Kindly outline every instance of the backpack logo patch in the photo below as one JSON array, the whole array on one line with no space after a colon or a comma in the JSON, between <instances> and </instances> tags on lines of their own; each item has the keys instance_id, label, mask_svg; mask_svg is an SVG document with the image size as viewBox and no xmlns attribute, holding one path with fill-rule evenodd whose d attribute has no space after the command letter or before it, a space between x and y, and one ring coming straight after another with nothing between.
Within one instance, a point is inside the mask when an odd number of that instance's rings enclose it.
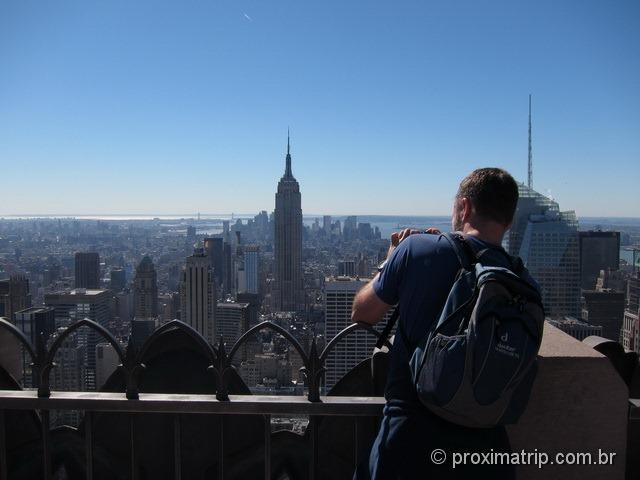
<instances>
[{"instance_id":1,"label":"backpack logo patch","mask_svg":"<svg viewBox=\"0 0 640 480\"><path fill-rule=\"evenodd\" d=\"M508 344L509 337L508 332L506 332L500 336L500 340L497 344L495 348L496 352L505 355L518 359L520 358L520 354L515 347Z\"/></svg>"}]
</instances>

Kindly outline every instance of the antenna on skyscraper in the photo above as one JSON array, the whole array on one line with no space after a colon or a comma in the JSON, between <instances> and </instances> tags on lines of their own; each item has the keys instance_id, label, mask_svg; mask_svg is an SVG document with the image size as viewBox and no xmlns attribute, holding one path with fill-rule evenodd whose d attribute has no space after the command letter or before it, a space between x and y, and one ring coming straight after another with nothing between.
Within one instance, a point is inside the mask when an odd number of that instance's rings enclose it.
<instances>
[{"instance_id":1,"label":"antenna on skyscraper","mask_svg":"<svg viewBox=\"0 0 640 480\"><path fill-rule=\"evenodd\" d=\"M289 129L288 127L287 134L287 149L286 160L285 177L287 178L291 178L292 176L291 165L290 144L290 134Z\"/></svg>"},{"instance_id":2,"label":"antenna on skyscraper","mask_svg":"<svg viewBox=\"0 0 640 480\"><path fill-rule=\"evenodd\" d=\"M528 127L528 185L529 189L532 189L532 141L531 128L532 130L531 123L531 94L529 94L529 104Z\"/></svg>"}]
</instances>

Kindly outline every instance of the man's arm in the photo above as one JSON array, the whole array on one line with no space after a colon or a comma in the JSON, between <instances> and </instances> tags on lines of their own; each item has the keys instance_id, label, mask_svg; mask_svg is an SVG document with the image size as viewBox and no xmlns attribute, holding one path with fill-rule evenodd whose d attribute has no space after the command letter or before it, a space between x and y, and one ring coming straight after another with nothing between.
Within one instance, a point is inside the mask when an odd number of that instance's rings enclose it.
<instances>
[{"instance_id":1,"label":"man's arm","mask_svg":"<svg viewBox=\"0 0 640 480\"><path fill-rule=\"evenodd\" d=\"M373 325L381 321L391 306L380 299L376 293L373 287L374 278L361 289L357 294L354 299L351 318L353 322L361 322Z\"/></svg>"}]
</instances>

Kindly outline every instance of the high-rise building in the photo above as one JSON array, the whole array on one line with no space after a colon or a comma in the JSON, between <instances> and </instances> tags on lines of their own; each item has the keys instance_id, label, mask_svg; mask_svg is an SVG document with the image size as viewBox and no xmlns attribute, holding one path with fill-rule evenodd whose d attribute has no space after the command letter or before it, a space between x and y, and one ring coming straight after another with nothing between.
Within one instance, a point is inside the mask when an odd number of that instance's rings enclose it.
<instances>
[{"instance_id":1,"label":"high-rise building","mask_svg":"<svg viewBox=\"0 0 640 480\"><path fill-rule=\"evenodd\" d=\"M99 279L100 275L100 265L99 254L96 252L75 252L75 288L98 289L100 285Z\"/></svg>"},{"instance_id":2,"label":"high-rise building","mask_svg":"<svg viewBox=\"0 0 640 480\"><path fill-rule=\"evenodd\" d=\"M619 270L620 246L620 232L602 231L581 231L579 234L580 254L581 286L582 290L594 290L601 270Z\"/></svg>"},{"instance_id":3,"label":"high-rise building","mask_svg":"<svg viewBox=\"0 0 640 480\"><path fill-rule=\"evenodd\" d=\"M304 309L304 296L302 266L302 228L303 230L301 203L301 195L298 182L292 174L291 163L290 144L288 138L285 172L279 182L275 199L274 222L274 264L275 284L272 290L272 301L275 311L296 311Z\"/></svg>"},{"instance_id":4,"label":"high-rise building","mask_svg":"<svg viewBox=\"0 0 640 480\"><path fill-rule=\"evenodd\" d=\"M114 316L118 317L120 321L126 324L134 318L134 307L133 294L130 289L126 289L113 294L113 302L112 307Z\"/></svg>"},{"instance_id":5,"label":"high-rise building","mask_svg":"<svg viewBox=\"0 0 640 480\"><path fill-rule=\"evenodd\" d=\"M216 345L221 337L227 347L227 354L231 347L249 327L249 304L226 301L218 303L216 309ZM238 362L246 360L246 344L241 346L238 356L234 357L234 362Z\"/></svg>"},{"instance_id":6,"label":"high-rise building","mask_svg":"<svg viewBox=\"0 0 640 480\"><path fill-rule=\"evenodd\" d=\"M356 238L357 232L357 216L349 216L345 219L342 231L343 236L345 240L352 240Z\"/></svg>"},{"instance_id":7,"label":"high-rise building","mask_svg":"<svg viewBox=\"0 0 640 480\"><path fill-rule=\"evenodd\" d=\"M373 230L373 229L370 223L366 222L367 223L359 223L357 228L358 236L360 239L367 240L372 239L374 235Z\"/></svg>"},{"instance_id":8,"label":"high-rise building","mask_svg":"<svg viewBox=\"0 0 640 480\"><path fill-rule=\"evenodd\" d=\"M261 306L261 302L259 294L247 293L240 292L237 296L236 301L239 303L247 303L249 306L249 328L257 325L258 321L259 311Z\"/></svg>"},{"instance_id":9,"label":"high-rise building","mask_svg":"<svg viewBox=\"0 0 640 480\"><path fill-rule=\"evenodd\" d=\"M583 291L584 303L582 314L582 319L592 325L597 325L602 327L602 336L618 342L621 337L621 330L623 323L625 304L625 293L606 290L608 291L593 291Z\"/></svg>"},{"instance_id":10,"label":"high-rise building","mask_svg":"<svg viewBox=\"0 0 640 480\"><path fill-rule=\"evenodd\" d=\"M44 299L45 305L54 309L55 314L56 328L63 326L67 326L81 319L87 318L96 322L103 326L107 327L110 319L110 310L111 294L108 290L100 289L85 289L80 288L67 291L45 294Z\"/></svg>"},{"instance_id":11,"label":"high-rise building","mask_svg":"<svg viewBox=\"0 0 640 480\"><path fill-rule=\"evenodd\" d=\"M245 284L245 288L244 292L254 294L259 294L259 272L260 250L258 245L246 245L243 250L244 266Z\"/></svg>"},{"instance_id":12,"label":"high-rise building","mask_svg":"<svg viewBox=\"0 0 640 480\"><path fill-rule=\"evenodd\" d=\"M126 288L126 272L123 268L119 267L111 268L110 275L110 288L114 293L118 293Z\"/></svg>"},{"instance_id":13,"label":"high-rise building","mask_svg":"<svg viewBox=\"0 0 640 480\"><path fill-rule=\"evenodd\" d=\"M221 286L224 278L223 270L224 260L223 237L210 237L204 239L204 247L207 254L213 267L214 275L217 285Z\"/></svg>"},{"instance_id":14,"label":"high-rise building","mask_svg":"<svg viewBox=\"0 0 640 480\"><path fill-rule=\"evenodd\" d=\"M322 228L325 234L327 235L331 235L332 223L332 217L328 215L324 215L323 218L323 224Z\"/></svg>"},{"instance_id":15,"label":"high-rise building","mask_svg":"<svg viewBox=\"0 0 640 480\"><path fill-rule=\"evenodd\" d=\"M233 292L234 288L234 274L233 263L232 246L229 241L225 241L223 245L223 284L220 291L224 294L229 294Z\"/></svg>"},{"instance_id":16,"label":"high-rise building","mask_svg":"<svg viewBox=\"0 0 640 480\"><path fill-rule=\"evenodd\" d=\"M29 283L27 278L19 276L11 276L0 281L0 318L4 318L7 322L14 322L16 313L31 306L31 296L29 292ZM23 355L21 355L22 348L10 332L0 328L0 365L18 380L23 374ZM0 266L0 275L4 274Z\"/></svg>"},{"instance_id":17,"label":"high-rise building","mask_svg":"<svg viewBox=\"0 0 640 480\"><path fill-rule=\"evenodd\" d=\"M4 280L0 280L0 317L4 317L9 321L13 321L15 312L31 307L31 296L29 288L29 282L27 278L22 276L12 276L8 279Z\"/></svg>"},{"instance_id":18,"label":"high-rise building","mask_svg":"<svg viewBox=\"0 0 640 480\"><path fill-rule=\"evenodd\" d=\"M624 314L622 333L622 342L623 346L626 350L633 351L640 354L640 272L636 271L635 275L629 279L627 287L627 302Z\"/></svg>"},{"instance_id":19,"label":"high-rise building","mask_svg":"<svg viewBox=\"0 0 640 480\"><path fill-rule=\"evenodd\" d=\"M196 239L196 227L191 225L189 227L188 225L186 232L187 242L193 243Z\"/></svg>"},{"instance_id":20,"label":"high-rise building","mask_svg":"<svg viewBox=\"0 0 640 480\"><path fill-rule=\"evenodd\" d=\"M64 292L45 294L44 300L46 305L54 309L56 328L63 327L75 322L86 318L94 321L107 329L111 319L110 305L112 297L110 290L96 289L78 289ZM96 390L95 372L96 364L95 347L99 341L99 335L91 329L80 329L78 333L78 346L84 347L85 360L82 384L86 390Z\"/></svg>"},{"instance_id":21,"label":"high-rise building","mask_svg":"<svg viewBox=\"0 0 640 480\"><path fill-rule=\"evenodd\" d=\"M14 313L14 323L25 335L29 340L32 346L36 347L39 334L42 334L42 340L46 343L48 339L55 331L55 315L53 309L44 307L32 307ZM23 383L25 387L33 387L36 383L36 379L32 377L31 364L31 358L23 347L21 356L22 364L22 373Z\"/></svg>"},{"instance_id":22,"label":"high-rise building","mask_svg":"<svg viewBox=\"0 0 640 480\"><path fill-rule=\"evenodd\" d=\"M341 276L356 277L356 264L354 260L345 260L338 263L338 275Z\"/></svg>"},{"instance_id":23,"label":"high-rise building","mask_svg":"<svg viewBox=\"0 0 640 480\"><path fill-rule=\"evenodd\" d=\"M194 328L210 343L214 342L215 329L216 291L216 284L212 266L209 259L202 249L196 249L192 256L187 257L183 276L181 296L181 320Z\"/></svg>"},{"instance_id":24,"label":"high-rise building","mask_svg":"<svg viewBox=\"0 0 640 480\"><path fill-rule=\"evenodd\" d=\"M580 270L577 220L574 211L560 212L557 202L540 194L523 184L518 184L519 192L519 199L512 226L505 237L504 246L510 254L520 256L534 278L540 285L546 313L552 317L570 316L578 318L581 312L580 305Z\"/></svg>"},{"instance_id":25,"label":"high-rise building","mask_svg":"<svg viewBox=\"0 0 640 480\"><path fill-rule=\"evenodd\" d=\"M607 269L605 270L601 270L596 281L596 291L602 291L609 290L621 292L626 292L627 288L627 280L628 275L625 271Z\"/></svg>"},{"instance_id":26,"label":"high-rise building","mask_svg":"<svg viewBox=\"0 0 640 480\"><path fill-rule=\"evenodd\" d=\"M86 371L87 345L82 331L76 331L65 338L57 351L55 361L57 366L51 370L50 376L51 386L51 390L68 391L80 391L86 388L86 379L87 375ZM70 426L77 426L80 418L80 414L78 410L51 410L50 421L53 426L69 425ZM59 328L53 335L53 340L64 333L64 328ZM93 356L95 359L95 348Z\"/></svg>"},{"instance_id":27,"label":"high-rise building","mask_svg":"<svg viewBox=\"0 0 640 480\"><path fill-rule=\"evenodd\" d=\"M351 318L352 306L355 295L367 283L368 279L357 280L349 277L326 278L324 287L325 311L325 336L327 343L342 330L352 323ZM330 353L326 362L325 385L328 390L332 387L348 372L359 363L372 355L377 339L371 334L364 331L357 331L342 339ZM391 310L376 328L381 330L391 316Z\"/></svg>"},{"instance_id":28,"label":"high-rise building","mask_svg":"<svg viewBox=\"0 0 640 480\"><path fill-rule=\"evenodd\" d=\"M264 238L270 237L269 232L269 216L267 212L263 210L259 214L254 217L256 232L260 237L266 237Z\"/></svg>"},{"instance_id":29,"label":"high-rise building","mask_svg":"<svg viewBox=\"0 0 640 480\"><path fill-rule=\"evenodd\" d=\"M158 297L157 276L155 268L153 263L149 256L144 256L136 269L133 285L134 303L134 317L138 319L147 318L158 318Z\"/></svg>"},{"instance_id":30,"label":"high-rise building","mask_svg":"<svg viewBox=\"0 0 640 480\"><path fill-rule=\"evenodd\" d=\"M234 287L231 294L236 294L240 292L246 291L247 287L244 254L244 245L242 245L241 236L241 231L236 231L237 242L236 243L236 252L234 258L235 275L234 278Z\"/></svg>"},{"instance_id":31,"label":"high-rise building","mask_svg":"<svg viewBox=\"0 0 640 480\"><path fill-rule=\"evenodd\" d=\"M622 344L625 350L635 352L640 354L640 311L637 310L634 312L630 310L626 309L624 314L622 334Z\"/></svg>"}]
</instances>

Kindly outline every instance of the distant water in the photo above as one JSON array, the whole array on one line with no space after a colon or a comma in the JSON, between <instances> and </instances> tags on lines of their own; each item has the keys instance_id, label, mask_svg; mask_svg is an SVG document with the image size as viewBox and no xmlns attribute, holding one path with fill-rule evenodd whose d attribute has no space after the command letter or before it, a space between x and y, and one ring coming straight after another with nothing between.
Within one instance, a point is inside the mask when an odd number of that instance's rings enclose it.
<instances>
[{"instance_id":1,"label":"distant water","mask_svg":"<svg viewBox=\"0 0 640 480\"><path fill-rule=\"evenodd\" d=\"M179 223L189 224L196 221L199 234L214 234L222 232L222 222L226 220L233 224L239 219L243 221L254 218L255 214L199 214L156 214L73 215L10 215L0 216L0 220L5 219L64 219L118 221L153 221L166 222L170 224ZM434 227L444 230L449 230L451 223L450 216L403 216L381 215L357 215L358 223L371 223L372 227L378 226L383 237L388 237L395 231L405 228L414 228L419 229ZM628 217L581 217L579 221L581 229L597 228L608 229L615 227L623 227L640 228L640 218ZM322 215L304 215L303 222L306 226L311 226L317 218L322 226ZM332 215L332 221L340 220L342 224L347 217L344 215Z\"/></svg>"}]
</instances>

